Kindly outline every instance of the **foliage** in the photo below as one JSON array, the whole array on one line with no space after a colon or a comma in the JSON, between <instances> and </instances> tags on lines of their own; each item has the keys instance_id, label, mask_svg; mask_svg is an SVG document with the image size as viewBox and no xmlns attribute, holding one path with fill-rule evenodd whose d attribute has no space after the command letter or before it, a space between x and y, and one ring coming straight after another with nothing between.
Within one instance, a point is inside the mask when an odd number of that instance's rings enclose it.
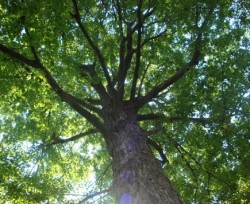
<instances>
[{"instance_id":1,"label":"foliage","mask_svg":"<svg viewBox=\"0 0 250 204\"><path fill-rule=\"evenodd\" d=\"M93 123L75 111L73 107L63 99L59 92L47 78L46 69L64 91L86 102L86 108L98 119L102 120L93 107L100 108L98 102L100 95L95 88L101 82L106 88L110 85L103 69L104 62L115 89L119 89L119 72L121 64L122 52L129 58L129 51L134 52L124 83L124 100L144 96L183 67L194 57L199 45L198 63L170 85L163 89L141 107L139 115L152 116L151 120L143 118L140 122L142 128L154 134L149 136L161 146L169 162L163 168L186 203L250 203L250 197L250 155L249 122L250 110L249 95L250 53L249 2L245 0L198 1L144 0L142 6L143 27L130 33L138 18L137 14L138 8L137 1L102 0L82 1L77 2L81 21L91 39L91 43L79 26L73 1L51 1L13 0L0 3L0 84L1 88L0 119L0 200L12 203L36 203L77 202L94 192L110 188L112 181L111 160L101 134L93 130ZM13 54L10 50L14 51L29 59L36 59L37 54L46 70L36 65ZM80 66L95 64L96 72L94 77L89 74L83 75ZM93 202L111 202L110 193L91 198ZM80 139L67 142L61 140L89 131L91 135L83 135ZM158 150L152 148L157 158L161 159ZM123 38L127 38L127 45L122 46ZM198 37L202 34L202 40ZM103 58L98 55L99 51Z\"/></svg>"}]
</instances>

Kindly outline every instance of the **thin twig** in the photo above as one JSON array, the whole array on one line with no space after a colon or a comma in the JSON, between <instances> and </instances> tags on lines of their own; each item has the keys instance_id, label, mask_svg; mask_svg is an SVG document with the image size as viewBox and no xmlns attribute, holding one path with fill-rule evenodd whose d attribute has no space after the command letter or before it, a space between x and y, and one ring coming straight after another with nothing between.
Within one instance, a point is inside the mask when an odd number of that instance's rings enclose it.
<instances>
[{"instance_id":1,"label":"thin twig","mask_svg":"<svg viewBox=\"0 0 250 204\"><path fill-rule=\"evenodd\" d=\"M88 200L93 198L99 195L106 193L110 193L111 191L110 187L109 189L107 189L97 192L91 194L87 196L82 200L81 201L80 200L78 204L81 204L87 201Z\"/></svg>"},{"instance_id":2,"label":"thin twig","mask_svg":"<svg viewBox=\"0 0 250 204\"><path fill-rule=\"evenodd\" d=\"M53 137L53 139L54 141L50 143L44 145L47 147L57 144L63 144L69 142L74 141L86 136L96 133L97 133L99 132L95 129L91 129L87 131L76 135L65 139L58 137L54 136L56 137Z\"/></svg>"}]
</instances>

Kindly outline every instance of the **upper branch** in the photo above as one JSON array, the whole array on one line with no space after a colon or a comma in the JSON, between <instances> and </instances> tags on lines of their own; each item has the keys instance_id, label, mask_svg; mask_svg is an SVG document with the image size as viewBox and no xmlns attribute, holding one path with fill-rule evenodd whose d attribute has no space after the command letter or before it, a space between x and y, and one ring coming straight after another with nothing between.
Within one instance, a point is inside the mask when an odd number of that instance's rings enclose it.
<instances>
[{"instance_id":1,"label":"upper branch","mask_svg":"<svg viewBox=\"0 0 250 204\"><path fill-rule=\"evenodd\" d=\"M193 54L192 59L186 64L180 68L177 72L167 79L158 85L156 86L144 96L140 98L139 106L141 107L142 106L153 99L153 98L157 97L159 93L167 88L173 84L181 78L193 67L199 63L200 54L200 50L199 46L201 42L201 37L202 37L201 33L199 33L196 40L195 46L195 50Z\"/></svg>"},{"instance_id":2,"label":"upper branch","mask_svg":"<svg viewBox=\"0 0 250 204\"><path fill-rule=\"evenodd\" d=\"M92 114L83 107L81 103L80 104L78 99L77 99L72 95L63 90L56 81L51 75L49 71L42 65L40 67L42 71L45 75L45 77L49 85L51 86L52 90L54 90L61 99L63 101L67 103L68 104L81 115L84 117L93 125L102 133L106 133L106 130L103 125L99 119L99 118Z\"/></svg>"},{"instance_id":3,"label":"upper branch","mask_svg":"<svg viewBox=\"0 0 250 204\"><path fill-rule=\"evenodd\" d=\"M109 97L97 73L95 69L95 64L90 64L86 65L82 64L80 68L81 68L81 74L83 77L87 74L86 73L91 77L91 85L97 92L102 100L106 100L105 101L109 99Z\"/></svg>"},{"instance_id":4,"label":"upper branch","mask_svg":"<svg viewBox=\"0 0 250 204\"><path fill-rule=\"evenodd\" d=\"M85 27L81 21L81 17L80 15L78 6L76 0L72 0L73 5L75 14L70 13L71 15L76 21L80 29L91 47L97 58L98 59L101 66L103 70L104 74L105 77L108 83L108 87L110 91L112 91L113 94L115 91L114 87L112 85L112 81L107 69L104 58L99 49L94 43L88 33Z\"/></svg>"},{"instance_id":5,"label":"upper branch","mask_svg":"<svg viewBox=\"0 0 250 204\"><path fill-rule=\"evenodd\" d=\"M120 30L120 36L123 37L123 19L121 6L119 0L113 1L115 0L112 0L113 3L118 15L119 26Z\"/></svg>"},{"instance_id":6,"label":"upper branch","mask_svg":"<svg viewBox=\"0 0 250 204\"><path fill-rule=\"evenodd\" d=\"M138 95L141 95L142 85L143 87L143 82L146 76L146 74L150 66L150 63L149 63L144 70L141 78L140 83L138 90Z\"/></svg>"},{"instance_id":7,"label":"upper branch","mask_svg":"<svg viewBox=\"0 0 250 204\"><path fill-rule=\"evenodd\" d=\"M141 52L141 47L142 29L142 18L141 20L142 12L142 0L139 0L138 4L137 15L138 23L138 27L137 32L138 30L137 39L136 56L136 63L133 77L131 90L130 97L132 100L135 96L136 88L137 81L139 77L140 64Z\"/></svg>"},{"instance_id":8,"label":"upper branch","mask_svg":"<svg viewBox=\"0 0 250 204\"><path fill-rule=\"evenodd\" d=\"M163 36L165 35L163 34L165 34L167 30L165 28L165 30L161 32L157 35L150 37L149 38L144 40L141 45L141 47L142 47L150 41L157 39Z\"/></svg>"},{"instance_id":9,"label":"upper branch","mask_svg":"<svg viewBox=\"0 0 250 204\"><path fill-rule=\"evenodd\" d=\"M133 35L135 31L132 27L133 23L133 22L127 24L127 36L122 38L121 42L120 43L120 62L119 67L117 81L118 79L118 87L117 89L119 94L119 98L122 98L124 93L124 84L127 74L128 71L131 65L132 58L134 53L133 44ZM126 43L126 47L125 45Z\"/></svg>"},{"instance_id":10,"label":"upper branch","mask_svg":"<svg viewBox=\"0 0 250 204\"><path fill-rule=\"evenodd\" d=\"M84 117L102 133L106 133L106 130L101 122L98 117L92 114L83 107L83 104L79 103L79 100L77 99L72 95L63 90L53 77L51 75L47 68L42 64L37 55L35 51L34 47L32 47L32 52L34 52L33 54L37 56L35 60L32 60L21 54L1 44L0 45L0 50L5 54L20 62L30 66L38 69L43 73L45 78L47 82L55 93L60 97L62 101L66 102L68 104L75 110Z\"/></svg>"},{"instance_id":11,"label":"upper branch","mask_svg":"<svg viewBox=\"0 0 250 204\"><path fill-rule=\"evenodd\" d=\"M0 50L4 53L10 56L14 59L25 64L30 66L34 68L39 68L40 66L40 65L37 60L33 60L28 58L12 49L10 49L7 47L1 44L0 45Z\"/></svg>"},{"instance_id":12,"label":"upper branch","mask_svg":"<svg viewBox=\"0 0 250 204\"><path fill-rule=\"evenodd\" d=\"M185 75L188 71L199 63L201 52L200 53L202 42L202 36L204 29L206 26L214 10L214 8L210 8L208 14L200 27L197 27L197 37L194 44L194 51L191 60L187 63L181 67L180 67L178 71L170 77L161 83L157 85L152 89L144 96L138 98L139 100L138 107L142 107L142 106L150 101L154 98L157 97L160 92L168 88L169 87Z\"/></svg>"},{"instance_id":13,"label":"upper branch","mask_svg":"<svg viewBox=\"0 0 250 204\"><path fill-rule=\"evenodd\" d=\"M80 104L84 107L90 111L91 111L98 114L99 116L103 117L103 113L100 108L96 107L94 103L93 105L93 102L87 102L87 100L85 100L75 97L75 98L78 102Z\"/></svg>"},{"instance_id":14,"label":"upper branch","mask_svg":"<svg viewBox=\"0 0 250 204\"><path fill-rule=\"evenodd\" d=\"M141 11L140 1L138 5L137 18L137 22L133 21L131 22L127 22L127 35L121 39L120 46L120 63L118 72L117 76L118 86L118 92L121 98L122 96L123 98L124 90L124 83L127 76L128 71L131 66L131 62L134 54L136 53L137 58L136 61L135 75L134 78L133 83L136 84L135 82L137 81L138 77L140 62L140 54L141 56L140 50L142 46L141 45L141 38L142 26L145 21L148 17L152 15L154 9L148 9L144 15L142 15L142 9ZM136 31L138 31L137 41L137 45L136 48L133 48L133 36Z\"/></svg>"}]
</instances>

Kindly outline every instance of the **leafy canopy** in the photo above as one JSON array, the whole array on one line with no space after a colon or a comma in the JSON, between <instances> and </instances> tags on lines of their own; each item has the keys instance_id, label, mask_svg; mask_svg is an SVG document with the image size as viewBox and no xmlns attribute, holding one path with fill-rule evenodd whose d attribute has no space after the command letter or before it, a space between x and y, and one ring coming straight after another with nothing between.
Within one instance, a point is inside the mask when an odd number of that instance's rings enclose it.
<instances>
[{"instance_id":1,"label":"leafy canopy","mask_svg":"<svg viewBox=\"0 0 250 204\"><path fill-rule=\"evenodd\" d=\"M109 188L112 182L111 178L110 158L101 135L94 129L92 124L60 99L57 93L48 84L46 73L8 53L5 47L33 60L36 53L55 81L67 92L91 105L90 112L101 120L92 107L99 108L99 96L94 86L100 82L106 87L109 83L102 68L105 59L106 71L114 83L114 88L124 85L124 100L128 100L132 97L144 96L155 87L173 75L193 57L196 47L198 36L202 32L202 40L198 43L200 55L196 66L173 84L160 92L140 109L141 120L140 124L143 129L155 134L150 136L162 149L169 161L163 167L186 203L246 203L250 202L249 121L250 110L249 97L249 61L250 57L249 2L245 0L198 1L164 0L145 0L142 5L143 23L142 30L133 30L137 17L137 1L102 0L82 1L77 2L80 17L88 36L80 29L75 17L74 1L50 1L14 0L0 3L0 61L0 98L0 152L0 200L17 203L71 202L84 199L87 194ZM119 70L123 50L127 51L135 49L137 53L132 56L124 84L118 82ZM93 77L87 75L83 76L80 70L82 64L88 65L95 64L97 76ZM122 47L121 43L125 36L131 38L126 46ZM162 158L156 148L152 148L157 158ZM103 201L111 199L101 195L99 199ZM62 142L66 137L75 141ZM102 55L101 61L98 52ZM93 49L93 44L98 50Z\"/></svg>"}]
</instances>

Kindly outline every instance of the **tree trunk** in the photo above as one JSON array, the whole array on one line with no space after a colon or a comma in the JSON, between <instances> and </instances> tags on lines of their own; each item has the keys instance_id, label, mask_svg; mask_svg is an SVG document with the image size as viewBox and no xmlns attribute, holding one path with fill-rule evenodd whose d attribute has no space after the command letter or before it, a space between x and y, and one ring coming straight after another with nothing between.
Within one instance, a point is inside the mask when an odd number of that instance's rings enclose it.
<instances>
[{"instance_id":1,"label":"tree trunk","mask_svg":"<svg viewBox=\"0 0 250 204\"><path fill-rule=\"evenodd\" d=\"M178 204L182 203L176 192L172 186L169 180L161 167L160 163L156 159L146 143L147 140L146 135L135 121L130 118L121 120L116 124L114 132L107 142L108 148L113 159L113 176L114 178L113 189L116 199L116 203L123 204Z\"/></svg>"}]
</instances>

